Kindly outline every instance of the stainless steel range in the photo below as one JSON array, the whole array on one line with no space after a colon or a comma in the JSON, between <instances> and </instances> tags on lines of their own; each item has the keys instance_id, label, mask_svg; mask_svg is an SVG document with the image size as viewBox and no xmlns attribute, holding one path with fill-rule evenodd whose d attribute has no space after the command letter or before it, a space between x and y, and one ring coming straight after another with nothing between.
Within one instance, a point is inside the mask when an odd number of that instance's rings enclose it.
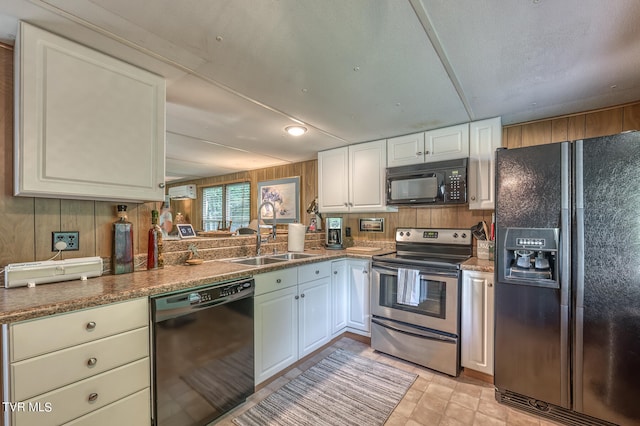
<instances>
[{"instance_id":1,"label":"stainless steel range","mask_svg":"<svg viewBox=\"0 0 640 426\"><path fill-rule=\"evenodd\" d=\"M466 229L397 228L396 233L396 253L373 257L372 273L371 307L372 311L371 344L374 349L456 377L460 369L459 335L460 327L460 263L472 256L471 231Z\"/></svg>"}]
</instances>

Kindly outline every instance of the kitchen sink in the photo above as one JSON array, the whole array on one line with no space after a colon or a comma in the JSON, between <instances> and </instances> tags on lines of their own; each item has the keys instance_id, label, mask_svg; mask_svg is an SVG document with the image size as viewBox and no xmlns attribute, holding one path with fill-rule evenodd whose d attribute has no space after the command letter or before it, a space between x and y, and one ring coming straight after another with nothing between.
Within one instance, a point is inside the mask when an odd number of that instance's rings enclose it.
<instances>
[{"instance_id":1,"label":"kitchen sink","mask_svg":"<svg viewBox=\"0 0 640 426\"><path fill-rule=\"evenodd\" d=\"M277 263L284 262L288 259L275 258L262 256L260 257L254 257L234 259L228 260L229 262L252 266L260 266Z\"/></svg>"},{"instance_id":2,"label":"kitchen sink","mask_svg":"<svg viewBox=\"0 0 640 426\"><path fill-rule=\"evenodd\" d=\"M305 259L320 256L317 254L316 254L288 252L288 253L267 256L272 259L293 260Z\"/></svg>"}]
</instances>

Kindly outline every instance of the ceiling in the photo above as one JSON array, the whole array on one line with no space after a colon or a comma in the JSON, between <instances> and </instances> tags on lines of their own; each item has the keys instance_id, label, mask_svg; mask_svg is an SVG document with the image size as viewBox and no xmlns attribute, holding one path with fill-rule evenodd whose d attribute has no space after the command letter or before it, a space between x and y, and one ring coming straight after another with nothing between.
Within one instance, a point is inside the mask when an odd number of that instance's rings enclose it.
<instances>
[{"instance_id":1,"label":"ceiling","mask_svg":"<svg viewBox=\"0 0 640 426\"><path fill-rule=\"evenodd\" d=\"M21 19L162 75L167 78L167 180L186 180L313 159L318 151L354 143L387 138L501 115L503 124L512 124L640 100L640 3L636 0L517 0L178 0L9 0L0 3L0 40L11 45ZM284 133L284 127L300 122L310 130L298 139Z\"/></svg>"}]
</instances>

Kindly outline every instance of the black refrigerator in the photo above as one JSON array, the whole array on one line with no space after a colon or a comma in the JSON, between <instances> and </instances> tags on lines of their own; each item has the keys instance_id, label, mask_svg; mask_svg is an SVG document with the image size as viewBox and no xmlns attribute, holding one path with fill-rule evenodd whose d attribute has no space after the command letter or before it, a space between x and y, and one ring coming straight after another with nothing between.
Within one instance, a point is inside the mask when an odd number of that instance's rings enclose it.
<instances>
[{"instance_id":1,"label":"black refrigerator","mask_svg":"<svg viewBox=\"0 0 640 426\"><path fill-rule=\"evenodd\" d=\"M495 347L494 382L498 401L568 424L599 424L640 425L640 131L611 136L514 149L501 149L496 152L496 228Z\"/></svg>"}]
</instances>

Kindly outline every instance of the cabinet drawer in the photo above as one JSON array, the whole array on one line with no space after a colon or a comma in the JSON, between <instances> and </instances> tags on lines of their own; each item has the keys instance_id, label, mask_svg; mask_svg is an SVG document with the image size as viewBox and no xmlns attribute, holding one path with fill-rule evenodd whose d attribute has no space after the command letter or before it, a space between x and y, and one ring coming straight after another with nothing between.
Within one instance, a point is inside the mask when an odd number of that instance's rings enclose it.
<instances>
[{"instance_id":1,"label":"cabinet drawer","mask_svg":"<svg viewBox=\"0 0 640 426\"><path fill-rule=\"evenodd\" d=\"M330 276L331 270L331 262L319 262L321 263L316 263L304 265L298 267L298 282L302 283Z\"/></svg>"},{"instance_id":2,"label":"cabinet drawer","mask_svg":"<svg viewBox=\"0 0 640 426\"><path fill-rule=\"evenodd\" d=\"M297 268L289 268L260 274L254 276L255 282L255 296L273 291L297 285L297 281L298 277L297 272Z\"/></svg>"},{"instance_id":3,"label":"cabinet drawer","mask_svg":"<svg viewBox=\"0 0 640 426\"><path fill-rule=\"evenodd\" d=\"M13 415L14 425L18 426L27 425L36 425L40 426L59 425L101 408L150 386L150 368L149 357L115 369L36 397L26 402L26 407L50 407L49 412L45 409L39 411L27 409L15 411ZM126 422L122 424L132 424Z\"/></svg>"},{"instance_id":4,"label":"cabinet drawer","mask_svg":"<svg viewBox=\"0 0 640 426\"><path fill-rule=\"evenodd\" d=\"M145 357L149 357L149 330L147 326L139 329L119 334L51 353L14 363L11 366L13 388L12 392L13 400L20 401L78 381Z\"/></svg>"},{"instance_id":5,"label":"cabinet drawer","mask_svg":"<svg viewBox=\"0 0 640 426\"><path fill-rule=\"evenodd\" d=\"M65 426L101 426L124 425L149 426L151 417L150 410L150 389L145 389L77 419L65 424Z\"/></svg>"},{"instance_id":6,"label":"cabinet drawer","mask_svg":"<svg viewBox=\"0 0 640 426\"><path fill-rule=\"evenodd\" d=\"M148 308L148 301L145 297L130 301L77 311L45 318L10 324L10 361L13 362L106 337L126 331L148 326L149 319Z\"/></svg>"}]
</instances>

